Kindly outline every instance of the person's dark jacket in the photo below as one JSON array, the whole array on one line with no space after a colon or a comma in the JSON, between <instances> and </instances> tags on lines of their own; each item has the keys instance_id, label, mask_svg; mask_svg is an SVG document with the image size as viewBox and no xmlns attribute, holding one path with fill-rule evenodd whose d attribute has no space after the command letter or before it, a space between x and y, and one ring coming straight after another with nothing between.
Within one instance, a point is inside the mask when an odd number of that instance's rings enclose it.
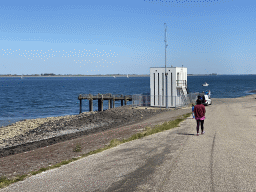
<instances>
[{"instance_id":1,"label":"person's dark jacket","mask_svg":"<svg viewBox=\"0 0 256 192\"><path fill-rule=\"evenodd\" d=\"M195 105L194 109L194 113L196 118L200 118L204 116L205 116L205 111L206 113L205 106L202 104L199 104Z\"/></svg>"}]
</instances>

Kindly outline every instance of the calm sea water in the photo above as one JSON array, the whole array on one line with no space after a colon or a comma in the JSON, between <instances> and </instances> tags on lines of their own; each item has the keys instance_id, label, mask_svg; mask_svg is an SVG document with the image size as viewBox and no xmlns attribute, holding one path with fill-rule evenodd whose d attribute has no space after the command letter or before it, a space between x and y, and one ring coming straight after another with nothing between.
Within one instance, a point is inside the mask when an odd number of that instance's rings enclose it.
<instances>
[{"instance_id":1,"label":"calm sea water","mask_svg":"<svg viewBox=\"0 0 256 192\"><path fill-rule=\"evenodd\" d=\"M79 105L78 94L88 94L107 93L129 95L145 93L150 93L150 81L149 77L132 77L128 78L124 77L115 78L111 77L35 77L15 78L12 77L8 78L0 78L0 126L10 124L19 120L25 119L78 114L79 112ZM210 90L213 98L234 98L250 94L249 92L256 89L256 75L223 75L219 76L188 76L188 87L190 92L198 92ZM88 110L88 101L83 100L83 112ZM209 83L209 87L201 87L204 82ZM94 105L94 110L97 110L97 103L95 100ZM107 109L107 100L104 103L104 109ZM116 102L116 106L120 106L120 101Z\"/></svg>"}]
</instances>

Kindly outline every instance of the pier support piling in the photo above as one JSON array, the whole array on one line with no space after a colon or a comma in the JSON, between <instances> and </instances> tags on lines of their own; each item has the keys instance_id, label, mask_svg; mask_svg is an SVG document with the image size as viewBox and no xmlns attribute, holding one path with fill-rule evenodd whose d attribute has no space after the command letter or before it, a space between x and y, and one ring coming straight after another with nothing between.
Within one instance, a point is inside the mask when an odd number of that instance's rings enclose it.
<instances>
[{"instance_id":1,"label":"pier support piling","mask_svg":"<svg viewBox=\"0 0 256 192\"><path fill-rule=\"evenodd\" d=\"M121 106L123 106L123 99L121 99ZM123 97L123 95L120 96Z\"/></svg>"},{"instance_id":2,"label":"pier support piling","mask_svg":"<svg viewBox=\"0 0 256 192\"><path fill-rule=\"evenodd\" d=\"M112 101L113 103L113 108L115 108L115 101L114 97Z\"/></svg>"},{"instance_id":3,"label":"pier support piling","mask_svg":"<svg viewBox=\"0 0 256 192\"><path fill-rule=\"evenodd\" d=\"M113 99L110 99L110 108L113 108Z\"/></svg>"},{"instance_id":4,"label":"pier support piling","mask_svg":"<svg viewBox=\"0 0 256 192\"><path fill-rule=\"evenodd\" d=\"M108 109L112 108L111 107L111 100L108 100Z\"/></svg>"},{"instance_id":5,"label":"pier support piling","mask_svg":"<svg viewBox=\"0 0 256 192\"><path fill-rule=\"evenodd\" d=\"M126 106L127 104L127 100L125 95L124 97L124 102Z\"/></svg>"},{"instance_id":6,"label":"pier support piling","mask_svg":"<svg viewBox=\"0 0 256 192\"><path fill-rule=\"evenodd\" d=\"M93 99L89 99L89 110L90 112L93 111Z\"/></svg>"},{"instance_id":7,"label":"pier support piling","mask_svg":"<svg viewBox=\"0 0 256 192\"><path fill-rule=\"evenodd\" d=\"M100 99L98 99L98 111L103 111L103 103L104 99L103 101L103 96L102 94Z\"/></svg>"},{"instance_id":8,"label":"pier support piling","mask_svg":"<svg viewBox=\"0 0 256 192\"><path fill-rule=\"evenodd\" d=\"M78 99L80 100L80 110L79 114L82 113L82 99Z\"/></svg>"},{"instance_id":9,"label":"pier support piling","mask_svg":"<svg viewBox=\"0 0 256 192\"><path fill-rule=\"evenodd\" d=\"M101 99L98 99L98 111L101 111Z\"/></svg>"}]
</instances>

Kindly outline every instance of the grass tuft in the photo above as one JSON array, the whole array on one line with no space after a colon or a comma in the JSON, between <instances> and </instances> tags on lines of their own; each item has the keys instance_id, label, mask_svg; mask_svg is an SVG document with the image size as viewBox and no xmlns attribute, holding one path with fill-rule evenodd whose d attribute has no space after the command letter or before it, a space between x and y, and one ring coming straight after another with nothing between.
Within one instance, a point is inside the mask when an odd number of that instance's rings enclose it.
<instances>
[{"instance_id":1,"label":"grass tuft","mask_svg":"<svg viewBox=\"0 0 256 192\"><path fill-rule=\"evenodd\" d=\"M81 144L79 142L74 149L73 151L76 152L81 152Z\"/></svg>"},{"instance_id":2,"label":"grass tuft","mask_svg":"<svg viewBox=\"0 0 256 192\"><path fill-rule=\"evenodd\" d=\"M62 160L61 165L63 165L67 164L73 161L71 160L66 160L64 161L63 162Z\"/></svg>"},{"instance_id":3,"label":"grass tuft","mask_svg":"<svg viewBox=\"0 0 256 192\"><path fill-rule=\"evenodd\" d=\"M11 184L16 182L24 180L27 176L28 175L23 175L19 176L16 176L16 177L12 179L8 179L8 178L2 176L1 178L0 176L0 189L6 187Z\"/></svg>"},{"instance_id":4,"label":"grass tuft","mask_svg":"<svg viewBox=\"0 0 256 192\"><path fill-rule=\"evenodd\" d=\"M4 182L5 180L6 182L6 177L2 177L4 176L0 177L0 183Z\"/></svg>"},{"instance_id":5,"label":"grass tuft","mask_svg":"<svg viewBox=\"0 0 256 192\"><path fill-rule=\"evenodd\" d=\"M40 168L39 171L43 172L48 170L48 168Z\"/></svg>"},{"instance_id":6,"label":"grass tuft","mask_svg":"<svg viewBox=\"0 0 256 192\"><path fill-rule=\"evenodd\" d=\"M42 172L47 170L56 168L66 164L69 164L71 162L90 155L98 153L103 151L117 146L123 143L142 138L146 136L150 135L177 127L178 127L180 122L184 121L185 119L191 115L191 113L189 113L182 116L175 120L163 123L162 125L158 125L153 128L148 127L147 126L143 132L137 133L133 135L129 138L120 140L116 139L111 140L109 145L108 145L103 148L98 149L82 155L78 158L73 158L69 160L65 160L61 162L51 166L42 168L37 171L33 171L27 174L28 175L17 176L16 178L12 179L8 179L5 177L0 177L0 189L6 187L11 184L20 181L24 180L27 176L31 175L35 175ZM74 147L74 152L78 152L81 151L81 144L77 144L75 148Z\"/></svg>"},{"instance_id":7,"label":"grass tuft","mask_svg":"<svg viewBox=\"0 0 256 192\"><path fill-rule=\"evenodd\" d=\"M114 140L110 140L112 141L110 142L109 147L114 147L121 144L121 141L116 139L112 139Z\"/></svg>"}]
</instances>

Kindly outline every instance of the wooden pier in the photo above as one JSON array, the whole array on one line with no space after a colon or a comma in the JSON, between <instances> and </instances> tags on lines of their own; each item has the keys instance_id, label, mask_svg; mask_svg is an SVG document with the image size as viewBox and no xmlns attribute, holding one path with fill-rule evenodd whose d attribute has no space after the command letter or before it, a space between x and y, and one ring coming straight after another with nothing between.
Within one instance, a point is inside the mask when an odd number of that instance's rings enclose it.
<instances>
[{"instance_id":1,"label":"wooden pier","mask_svg":"<svg viewBox=\"0 0 256 192\"><path fill-rule=\"evenodd\" d=\"M80 94L78 97L78 98L80 101L80 113L82 113L82 99L89 100L89 111L93 111L93 100L98 100L98 111L103 111L103 102L104 100L108 100L108 109L113 108L115 108L115 101L117 101L121 100L121 106L123 106L123 104L127 105L127 101L132 101L132 97L131 95L127 95L125 96L121 95L103 94L92 95L90 94Z\"/></svg>"}]
</instances>

